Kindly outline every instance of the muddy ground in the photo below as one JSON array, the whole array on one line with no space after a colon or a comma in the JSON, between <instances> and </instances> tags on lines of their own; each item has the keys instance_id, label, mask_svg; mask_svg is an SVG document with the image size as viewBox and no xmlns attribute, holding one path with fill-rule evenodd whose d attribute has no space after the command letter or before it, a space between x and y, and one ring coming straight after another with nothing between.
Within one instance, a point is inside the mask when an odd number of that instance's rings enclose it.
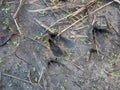
<instances>
[{"instance_id":1,"label":"muddy ground","mask_svg":"<svg viewBox=\"0 0 120 90\"><path fill-rule=\"evenodd\" d=\"M16 17L16 20L19 27L17 27L13 19L13 15L14 15L19 5L19 0L1 0L0 11L0 30L6 29L7 26L13 29L11 33L18 32L20 28L21 35L17 34L13 35L5 44L0 46L0 90L120 90L120 65L119 67L120 59L120 4L116 2L110 2L113 0L69 0L65 2L61 0L60 2L56 0L24 0L20 9ZM49 32L46 32L47 27L42 26L42 24L36 21L42 22L45 25L49 27L55 23L56 24L49 29L50 31L59 33L63 30L68 27L75 22L78 21L78 22L60 35L62 38L55 40L57 38L50 37ZM56 22L60 19L65 17L73 13L82 8L83 8L81 12L73 16L71 16L66 19ZM47 7L51 7L56 6L60 5L61 8L45 10ZM94 3L88 6L89 1L94 1ZM96 9L102 7L99 11ZM106 5L104 4L109 4L104 7L101 6ZM84 8L84 5L89 7ZM90 14L92 11L94 13ZM93 11L96 10L96 12Z\"/></svg>"}]
</instances>

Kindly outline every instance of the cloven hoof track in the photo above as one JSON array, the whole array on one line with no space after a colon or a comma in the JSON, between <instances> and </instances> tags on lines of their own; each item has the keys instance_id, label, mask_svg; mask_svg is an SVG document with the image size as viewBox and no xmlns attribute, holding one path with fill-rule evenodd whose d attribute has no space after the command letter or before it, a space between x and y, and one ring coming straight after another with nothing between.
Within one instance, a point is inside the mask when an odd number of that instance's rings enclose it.
<instances>
[{"instance_id":1,"label":"cloven hoof track","mask_svg":"<svg viewBox=\"0 0 120 90\"><path fill-rule=\"evenodd\" d=\"M54 55L59 57L60 56L66 56L67 55L65 49L66 48L60 47L59 43L62 42L65 47L69 48L73 47L73 43L69 40L65 38L60 35L61 36L57 36L57 33L55 33L47 32L49 33L49 37L48 41L50 46L50 48Z\"/></svg>"}]
</instances>

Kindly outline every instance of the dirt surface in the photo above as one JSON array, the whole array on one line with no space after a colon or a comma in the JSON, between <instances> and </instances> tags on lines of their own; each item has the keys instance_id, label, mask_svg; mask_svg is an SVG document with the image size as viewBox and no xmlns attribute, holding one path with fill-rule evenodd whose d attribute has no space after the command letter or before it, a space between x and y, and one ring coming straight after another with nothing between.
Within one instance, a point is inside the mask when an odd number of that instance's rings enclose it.
<instances>
[{"instance_id":1,"label":"dirt surface","mask_svg":"<svg viewBox=\"0 0 120 90\"><path fill-rule=\"evenodd\" d=\"M11 33L18 32L20 28L21 35L17 34L13 35L8 42L0 46L0 90L120 90L120 53L120 4L111 0L70 0L64 1L54 0L48 1L50 0L22 0L24 1L16 17L16 22L17 20L18 28L14 22L13 17L16 11L19 6L21 0L0 0L0 30L4 30L7 27L13 28ZM55 35L49 34L51 33L45 30L49 29L52 32L56 32L61 33L62 30L66 30L57 39ZM60 19L65 17L73 13L83 8L79 14L74 15L60 21ZM76 21L79 21L67 30L64 29L68 27ZM88 6L88 3L92 3L89 1L94 1L94 3ZM113 2L112 3L103 7L102 6L111 2ZM53 6L61 7L59 9ZM96 9L102 8L99 10ZM51 26L51 28L47 28ZM50 9L48 8L53 7Z\"/></svg>"}]
</instances>

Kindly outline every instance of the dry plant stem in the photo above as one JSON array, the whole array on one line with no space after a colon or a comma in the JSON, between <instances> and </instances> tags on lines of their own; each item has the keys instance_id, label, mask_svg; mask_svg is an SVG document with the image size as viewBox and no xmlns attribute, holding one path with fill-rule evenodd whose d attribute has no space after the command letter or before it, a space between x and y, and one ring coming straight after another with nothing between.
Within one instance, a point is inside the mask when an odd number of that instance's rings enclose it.
<instances>
[{"instance_id":1,"label":"dry plant stem","mask_svg":"<svg viewBox=\"0 0 120 90\"><path fill-rule=\"evenodd\" d=\"M63 8L67 6L69 8L73 8L82 7L82 5L78 5L74 4L76 5L72 4L67 4L69 5L57 5L52 7L48 7L43 9L31 10L28 11L31 12L39 12L43 11L54 10Z\"/></svg>"},{"instance_id":2,"label":"dry plant stem","mask_svg":"<svg viewBox=\"0 0 120 90\"><path fill-rule=\"evenodd\" d=\"M15 18L14 20L15 24L20 35L22 34L19 26Z\"/></svg>"},{"instance_id":3,"label":"dry plant stem","mask_svg":"<svg viewBox=\"0 0 120 90\"><path fill-rule=\"evenodd\" d=\"M96 17L95 14L92 22L92 25L94 25L96 21Z\"/></svg>"},{"instance_id":4,"label":"dry plant stem","mask_svg":"<svg viewBox=\"0 0 120 90\"><path fill-rule=\"evenodd\" d=\"M107 25L109 28L109 30L111 25L113 29L117 36L118 35L119 35L118 31L115 29L111 23L111 20L106 18L105 16L106 22L107 20Z\"/></svg>"},{"instance_id":5,"label":"dry plant stem","mask_svg":"<svg viewBox=\"0 0 120 90\"><path fill-rule=\"evenodd\" d=\"M114 1L120 4L120 0L112 0Z\"/></svg>"},{"instance_id":6,"label":"dry plant stem","mask_svg":"<svg viewBox=\"0 0 120 90\"><path fill-rule=\"evenodd\" d=\"M47 30L49 30L51 33L51 30L48 26L44 24L40 21L38 19L34 18L35 21L41 26Z\"/></svg>"},{"instance_id":7,"label":"dry plant stem","mask_svg":"<svg viewBox=\"0 0 120 90\"><path fill-rule=\"evenodd\" d=\"M88 15L87 15L83 17L72 24L63 30L58 34L58 36L62 34L63 33L76 24L81 21L88 17ZM100 10L109 5L113 3L115 1L112 1L104 5L90 13L90 15L91 15Z\"/></svg>"},{"instance_id":8,"label":"dry plant stem","mask_svg":"<svg viewBox=\"0 0 120 90\"><path fill-rule=\"evenodd\" d=\"M57 24L59 22L73 15L71 14L68 15L58 20L48 27L50 28Z\"/></svg>"},{"instance_id":9,"label":"dry plant stem","mask_svg":"<svg viewBox=\"0 0 120 90\"><path fill-rule=\"evenodd\" d=\"M27 80L23 79L20 78L9 74L3 73L0 74L4 76L5 76L16 79L23 82L28 83L34 86L40 86L37 84L35 84Z\"/></svg>"},{"instance_id":10,"label":"dry plant stem","mask_svg":"<svg viewBox=\"0 0 120 90\"><path fill-rule=\"evenodd\" d=\"M97 2L97 0L93 0L91 1L85 6L84 6L76 11L72 16L75 16L86 9L86 6L88 8Z\"/></svg>"},{"instance_id":11,"label":"dry plant stem","mask_svg":"<svg viewBox=\"0 0 120 90\"><path fill-rule=\"evenodd\" d=\"M82 65L78 65L74 63L72 63L77 69L78 67L78 69L83 71L83 67L82 69L83 66Z\"/></svg>"},{"instance_id":12,"label":"dry plant stem","mask_svg":"<svg viewBox=\"0 0 120 90\"><path fill-rule=\"evenodd\" d=\"M52 9L50 9L56 19L56 16L54 12ZM49 7L49 5L47 4L46 0L42 0L46 4L47 7ZM41 1L41 0L40 0Z\"/></svg>"},{"instance_id":13,"label":"dry plant stem","mask_svg":"<svg viewBox=\"0 0 120 90\"><path fill-rule=\"evenodd\" d=\"M83 26L75 29L75 30L79 30L89 27L89 25L85 25Z\"/></svg>"},{"instance_id":14,"label":"dry plant stem","mask_svg":"<svg viewBox=\"0 0 120 90\"><path fill-rule=\"evenodd\" d=\"M75 16L86 9L85 6L82 6L81 9L79 9L76 11L68 15L67 16L62 18L58 20L49 27L50 29L52 27L59 22L71 16L74 17ZM93 2L90 2L88 5L88 8L92 3L93 5ZM95 3L96 0L94 0L94 3Z\"/></svg>"},{"instance_id":15,"label":"dry plant stem","mask_svg":"<svg viewBox=\"0 0 120 90\"><path fill-rule=\"evenodd\" d=\"M13 18L14 20L17 16L19 11L22 6L23 0L20 0L20 3L16 11L13 16Z\"/></svg>"}]
</instances>

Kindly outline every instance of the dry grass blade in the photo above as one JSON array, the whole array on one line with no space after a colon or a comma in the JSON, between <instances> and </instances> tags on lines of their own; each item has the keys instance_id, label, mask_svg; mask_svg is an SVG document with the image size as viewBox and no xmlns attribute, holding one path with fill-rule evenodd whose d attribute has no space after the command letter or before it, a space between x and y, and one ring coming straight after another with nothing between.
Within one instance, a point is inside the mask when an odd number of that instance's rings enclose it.
<instances>
[{"instance_id":1,"label":"dry grass blade","mask_svg":"<svg viewBox=\"0 0 120 90\"><path fill-rule=\"evenodd\" d=\"M63 30L58 34L58 36L62 34L63 33L76 24L81 21L88 17L88 15L85 16L73 23L69 26ZM115 1L112 1L102 6L90 13L90 15L91 15L100 10L109 5L113 3Z\"/></svg>"}]
</instances>

